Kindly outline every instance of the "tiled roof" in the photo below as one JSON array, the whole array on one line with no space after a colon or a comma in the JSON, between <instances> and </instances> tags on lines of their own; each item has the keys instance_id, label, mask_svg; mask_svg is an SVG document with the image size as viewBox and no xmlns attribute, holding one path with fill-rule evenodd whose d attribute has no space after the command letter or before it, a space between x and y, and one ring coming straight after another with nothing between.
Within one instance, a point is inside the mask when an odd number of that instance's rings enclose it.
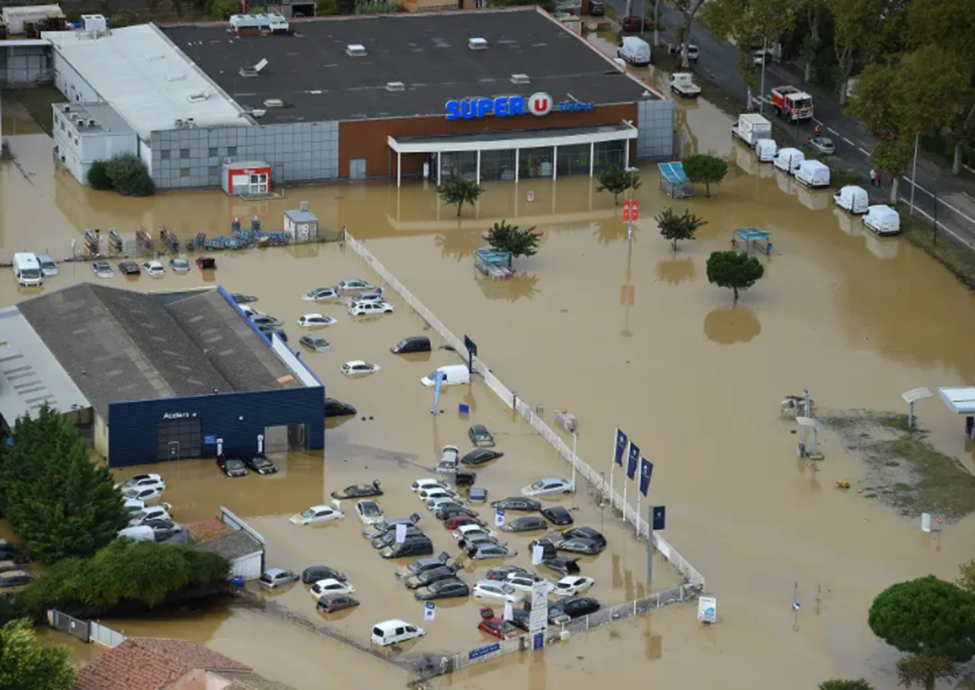
<instances>
[{"instance_id":1,"label":"tiled roof","mask_svg":"<svg viewBox=\"0 0 975 690\"><path fill-rule=\"evenodd\" d=\"M234 530L217 518L213 518L192 523L187 526L190 536L201 541L207 541L224 534L228 534Z\"/></svg>"},{"instance_id":2,"label":"tiled roof","mask_svg":"<svg viewBox=\"0 0 975 690\"><path fill-rule=\"evenodd\" d=\"M221 535L199 544L199 549L216 553L229 561L251 555L262 550L262 544L246 532L232 530L231 533Z\"/></svg>"},{"instance_id":3,"label":"tiled roof","mask_svg":"<svg viewBox=\"0 0 975 690\"><path fill-rule=\"evenodd\" d=\"M172 683L194 669L238 671L250 671L248 667L225 656L212 651L202 645L184 640L156 638L130 638L81 669L76 677L75 690L158 690Z\"/></svg>"}]
</instances>

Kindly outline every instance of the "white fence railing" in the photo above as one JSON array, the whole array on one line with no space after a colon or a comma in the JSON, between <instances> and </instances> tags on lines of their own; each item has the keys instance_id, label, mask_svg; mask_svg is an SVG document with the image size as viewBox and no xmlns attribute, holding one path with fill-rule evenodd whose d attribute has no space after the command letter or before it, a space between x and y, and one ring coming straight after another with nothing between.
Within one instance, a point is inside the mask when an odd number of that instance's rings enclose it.
<instances>
[{"instance_id":1,"label":"white fence railing","mask_svg":"<svg viewBox=\"0 0 975 690\"><path fill-rule=\"evenodd\" d=\"M513 408L544 438L558 451L559 455L571 465L574 461L577 472L585 478L593 491L609 500L614 510L620 511L626 521L634 525L638 539L646 539L650 532L648 522L632 508L600 473L577 456L573 457L572 448L550 427L538 416L529 404L514 395L490 370L480 359L474 357L474 370L481 375L489 388L496 393L509 408ZM467 351L462 340L455 335L379 261L346 230L345 244L362 258L381 278L463 358L467 360ZM653 532L654 546L663 558L670 562L697 591L703 590L705 583L703 575L696 569L667 541L657 532Z\"/></svg>"}]
</instances>

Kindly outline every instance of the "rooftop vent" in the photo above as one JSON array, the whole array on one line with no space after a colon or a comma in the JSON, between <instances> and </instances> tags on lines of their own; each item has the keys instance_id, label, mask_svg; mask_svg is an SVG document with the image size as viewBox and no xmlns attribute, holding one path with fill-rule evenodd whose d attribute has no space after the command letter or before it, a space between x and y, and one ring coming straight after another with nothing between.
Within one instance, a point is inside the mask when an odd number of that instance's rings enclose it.
<instances>
[{"instance_id":1,"label":"rooftop vent","mask_svg":"<svg viewBox=\"0 0 975 690\"><path fill-rule=\"evenodd\" d=\"M350 56L355 57L359 57L367 55L367 52L365 46L360 44L349 44L346 48L346 53Z\"/></svg>"},{"instance_id":2,"label":"rooftop vent","mask_svg":"<svg viewBox=\"0 0 975 690\"><path fill-rule=\"evenodd\" d=\"M174 73L166 74L166 80L170 82L181 81L185 79L185 74L178 72Z\"/></svg>"},{"instance_id":3,"label":"rooftop vent","mask_svg":"<svg viewBox=\"0 0 975 690\"><path fill-rule=\"evenodd\" d=\"M529 84L530 82L529 76L526 74L511 74L511 82L518 85Z\"/></svg>"},{"instance_id":4,"label":"rooftop vent","mask_svg":"<svg viewBox=\"0 0 975 690\"><path fill-rule=\"evenodd\" d=\"M267 99L263 101L263 105L267 108L281 108L284 106L284 102L280 99Z\"/></svg>"},{"instance_id":5,"label":"rooftop vent","mask_svg":"<svg viewBox=\"0 0 975 690\"><path fill-rule=\"evenodd\" d=\"M155 61L164 59L164 54L148 54L143 56L146 61Z\"/></svg>"},{"instance_id":6,"label":"rooftop vent","mask_svg":"<svg viewBox=\"0 0 975 690\"><path fill-rule=\"evenodd\" d=\"M486 50L488 47L488 43L485 38L478 37L474 37L469 39L468 45L471 50Z\"/></svg>"},{"instance_id":7,"label":"rooftop vent","mask_svg":"<svg viewBox=\"0 0 975 690\"><path fill-rule=\"evenodd\" d=\"M260 73L268 64L268 60L264 58L254 65L249 67L242 67L239 71L239 75L242 77L257 77Z\"/></svg>"},{"instance_id":8,"label":"rooftop vent","mask_svg":"<svg viewBox=\"0 0 975 690\"><path fill-rule=\"evenodd\" d=\"M215 91L215 87L211 84L206 90L201 93L191 95L187 97L188 102L193 103L198 103L206 101Z\"/></svg>"},{"instance_id":9,"label":"rooftop vent","mask_svg":"<svg viewBox=\"0 0 975 690\"><path fill-rule=\"evenodd\" d=\"M388 82L386 86L387 91L394 92L400 92L405 91L405 84L402 82Z\"/></svg>"}]
</instances>

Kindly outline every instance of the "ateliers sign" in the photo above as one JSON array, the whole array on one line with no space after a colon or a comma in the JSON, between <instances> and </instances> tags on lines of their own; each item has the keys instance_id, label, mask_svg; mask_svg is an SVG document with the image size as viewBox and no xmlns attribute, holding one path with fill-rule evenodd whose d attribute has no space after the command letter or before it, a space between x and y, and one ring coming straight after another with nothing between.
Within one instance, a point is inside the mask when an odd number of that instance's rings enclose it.
<instances>
[{"instance_id":1,"label":"ateliers sign","mask_svg":"<svg viewBox=\"0 0 975 690\"><path fill-rule=\"evenodd\" d=\"M163 420L174 420L194 418L197 417L197 413L181 412L174 412L170 413L163 413Z\"/></svg>"},{"instance_id":2,"label":"ateliers sign","mask_svg":"<svg viewBox=\"0 0 975 690\"><path fill-rule=\"evenodd\" d=\"M502 117L523 116L528 114L540 117L545 116L553 111L560 112L591 112L595 110L595 103L566 100L556 104L549 93L539 92L528 98L517 96L505 96L493 98L474 98L448 101L445 106L447 120L470 119L484 118L489 116Z\"/></svg>"}]
</instances>

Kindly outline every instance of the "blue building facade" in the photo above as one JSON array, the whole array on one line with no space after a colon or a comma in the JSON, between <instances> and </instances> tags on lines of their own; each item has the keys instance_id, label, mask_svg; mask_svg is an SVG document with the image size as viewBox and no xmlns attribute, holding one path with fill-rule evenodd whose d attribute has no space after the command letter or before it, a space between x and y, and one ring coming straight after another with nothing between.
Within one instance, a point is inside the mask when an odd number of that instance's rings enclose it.
<instances>
[{"instance_id":1,"label":"blue building facade","mask_svg":"<svg viewBox=\"0 0 975 690\"><path fill-rule=\"evenodd\" d=\"M109 466L116 467L139 465L171 460L214 457L220 452L230 455L265 451L269 428L286 426L288 446L292 448L320 449L324 447L325 416L324 412L325 386L313 386L272 390L110 403L108 418L108 446Z\"/></svg>"}]
</instances>

